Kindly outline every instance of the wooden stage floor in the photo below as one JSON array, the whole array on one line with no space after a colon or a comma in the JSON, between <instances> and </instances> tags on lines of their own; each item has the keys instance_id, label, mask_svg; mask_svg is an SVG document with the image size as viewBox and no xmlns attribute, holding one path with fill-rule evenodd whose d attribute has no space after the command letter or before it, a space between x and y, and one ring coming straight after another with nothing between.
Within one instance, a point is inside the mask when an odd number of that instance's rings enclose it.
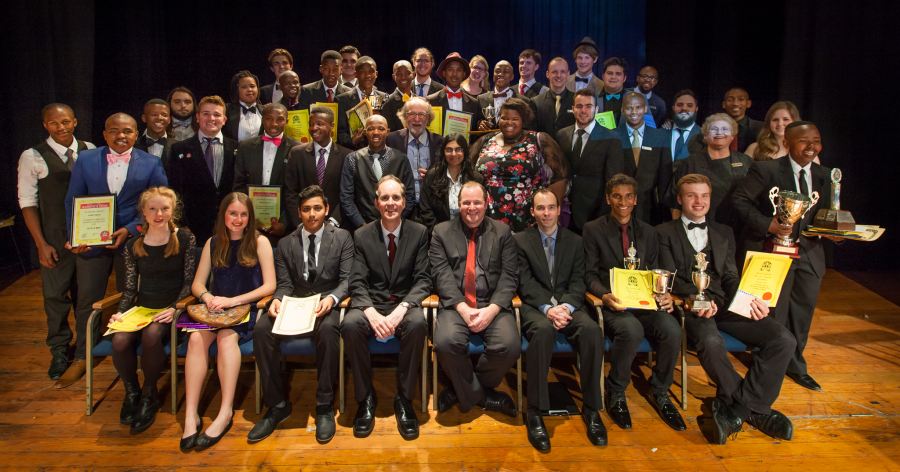
<instances>
[{"instance_id":1,"label":"wooden stage floor","mask_svg":"<svg viewBox=\"0 0 900 472\"><path fill-rule=\"evenodd\" d=\"M168 470L200 468L212 470L582 470L900 470L900 308L832 270L825 279L807 351L811 374L825 387L822 393L808 391L787 380L775 407L793 419L795 430L793 441L776 441L746 425L736 440L724 446L710 446L696 427L701 398L715 394L696 358L689 357L689 407L685 415L688 431L678 433L666 427L634 386L627 391L635 427L629 431L620 430L603 414L611 445L601 448L589 445L581 419L547 419L553 450L544 456L529 446L522 423L499 415L472 411L464 415L454 411L436 418L435 413L421 414L421 436L417 441L405 442L397 433L392 411L393 369L380 369L375 373L379 398L375 433L367 439L354 439L350 426L355 405L348 391L348 413L338 416L338 433L329 445L315 443L312 419L315 373L298 371L292 377L293 416L267 440L255 445L246 444L246 435L258 417L254 412L253 375L250 363L244 366L239 383L234 427L219 445L201 453L180 454L178 447L183 416L183 382L179 386L179 414L172 417L168 395L153 427L134 437L117 421L123 390L115 378L111 359L104 359L96 369L99 405L93 416L85 416L84 382L57 391L46 375L50 356L44 344L46 326L41 306L39 273L33 272L0 293L0 304L8 336L0 348L0 469L16 470L57 468L67 470L98 469ZM201 404L206 425L215 415L219 398L215 377L211 378ZM571 384L572 360L554 361L554 375ZM164 374L159 389L167 393L168 375ZM741 373L747 369L735 360ZM678 383L672 393L681 395Z\"/></svg>"}]
</instances>

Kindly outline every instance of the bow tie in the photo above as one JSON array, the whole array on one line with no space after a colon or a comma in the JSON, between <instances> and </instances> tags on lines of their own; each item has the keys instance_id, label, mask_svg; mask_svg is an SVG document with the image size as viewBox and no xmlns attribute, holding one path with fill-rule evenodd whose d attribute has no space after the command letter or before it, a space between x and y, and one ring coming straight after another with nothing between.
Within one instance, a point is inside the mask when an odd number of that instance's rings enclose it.
<instances>
[{"instance_id":1,"label":"bow tie","mask_svg":"<svg viewBox=\"0 0 900 472\"><path fill-rule=\"evenodd\" d=\"M511 91L507 90L503 92L494 92L493 98L508 97L510 94L510 92Z\"/></svg>"},{"instance_id":2,"label":"bow tie","mask_svg":"<svg viewBox=\"0 0 900 472\"><path fill-rule=\"evenodd\" d=\"M177 119L173 119L172 122L172 126L173 128L180 127L187 128L191 126L191 119L181 120Z\"/></svg>"},{"instance_id":3,"label":"bow tie","mask_svg":"<svg viewBox=\"0 0 900 472\"><path fill-rule=\"evenodd\" d=\"M620 93L614 93L612 94L609 93L605 94L605 100L613 100L611 99L621 100L622 94Z\"/></svg>"},{"instance_id":4,"label":"bow tie","mask_svg":"<svg viewBox=\"0 0 900 472\"><path fill-rule=\"evenodd\" d=\"M264 141L265 141L273 143L276 147L280 147L280 145L282 141L282 137L272 137L264 134L261 138L263 142Z\"/></svg>"},{"instance_id":5,"label":"bow tie","mask_svg":"<svg viewBox=\"0 0 900 472\"><path fill-rule=\"evenodd\" d=\"M154 139L148 136L144 136L145 142L145 144L148 148L154 145L159 144L165 146L167 137L162 137L158 139L154 140Z\"/></svg>"},{"instance_id":6,"label":"bow tie","mask_svg":"<svg viewBox=\"0 0 900 472\"><path fill-rule=\"evenodd\" d=\"M590 79L588 78L584 78L576 76L575 79L576 82L579 82L587 84L588 83Z\"/></svg>"},{"instance_id":7,"label":"bow tie","mask_svg":"<svg viewBox=\"0 0 900 472\"><path fill-rule=\"evenodd\" d=\"M257 109L256 105L255 105L248 107L241 105L242 113L246 114L251 113L255 114L257 113Z\"/></svg>"},{"instance_id":8,"label":"bow tie","mask_svg":"<svg viewBox=\"0 0 900 472\"><path fill-rule=\"evenodd\" d=\"M461 90L457 92L453 92L448 89L447 91L447 95L448 99L454 98L461 99L463 98L463 93Z\"/></svg>"},{"instance_id":9,"label":"bow tie","mask_svg":"<svg viewBox=\"0 0 900 472\"><path fill-rule=\"evenodd\" d=\"M706 222L700 223L694 223L692 222L688 224L688 230L691 230L697 228L704 230L708 227Z\"/></svg>"},{"instance_id":10,"label":"bow tie","mask_svg":"<svg viewBox=\"0 0 900 472\"><path fill-rule=\"evenodd\" d=\"M115 164L117 161L125 164L129 163L131 156L130 152L122 154L117 154L110 150L106 157L107 161L109 165Z\"/></svg>"}]
</instances>

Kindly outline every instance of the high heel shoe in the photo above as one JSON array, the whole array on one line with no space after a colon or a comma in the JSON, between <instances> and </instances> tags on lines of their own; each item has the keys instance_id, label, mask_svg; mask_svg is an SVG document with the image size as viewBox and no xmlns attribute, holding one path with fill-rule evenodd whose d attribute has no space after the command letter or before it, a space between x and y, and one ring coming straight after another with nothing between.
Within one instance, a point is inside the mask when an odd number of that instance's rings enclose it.
<instances>
[{"instance_id":1,"label":"high heel shoe","mask_svg":"<svg viewBox=\"0 0 900 472\"><path fill-rule=\"evenodd\" d=\"M186 453L195 448L197 439L201 433L203 424L202 418L198 418L197 424L195 433L189 436L181 438L179 447L182 452Z\"/></svg>"},{"instance_id":2,"label":"high heel shoe","mask_svg":"<svg viewBox=\"0 0 900 472\"><path fill-rule=\"evenodd\" d=\"M228 423L222 432L218 436L214 437L209 436L204 433L200 433L196 440L195 447L196 451L201 451L206 449L214 445L221 440L224 435L229 431L233 424L233 419L230 419Z\"/></svg>"}]
</instances>

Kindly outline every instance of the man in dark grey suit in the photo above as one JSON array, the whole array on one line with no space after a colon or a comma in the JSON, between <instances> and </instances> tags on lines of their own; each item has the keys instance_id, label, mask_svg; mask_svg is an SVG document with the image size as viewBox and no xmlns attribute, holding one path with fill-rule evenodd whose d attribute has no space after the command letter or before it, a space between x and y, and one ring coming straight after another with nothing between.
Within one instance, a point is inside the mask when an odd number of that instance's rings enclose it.
<instances>
[{"instance_id":1,"label":"man in dark grey suit","mask_svg":"<svg viewBox=\"0 0 900 472\"><path fill-rule=\"evenodd\" d=\"M599 382L601 377L603 341L600 326L583 310L585 292L583 243L579 236L559 226L560 206L554 193L545 187L534 192L531 212L537 225L513 236L518 246L522 329L530 345L526 353L526 370L528 381L526 421L529 442L540 451L545 452L550 449L549 437L541 415L551 407L547 380L554 344L559 331L576 347L580 360L579 370L584 400L582 416L587 428L587 436L593 445L607 445L606 431L598 412L602 407Z\"/></svg>"},{"instance_id":2,"label":"man in dark grey suit","mask_svg":"<svg viewBox=\"0 0 900 472\"><path fill-rule=\"evenodd\" d=\"M275 252L277 287L267 316L260 317L254 328L254 352L261 380L264 400L269 409L250 431L247 438L250 443L258 442L269 436L278 424L289 418L292 408L288 399L280 366L280 344L284 337L271 333L284 296L304 297L320 294L321 298L315 310L317 320L312 334L316 347L316 364L318 381L315 420L317 442L322 443L330 442L335 432L333 404L334 398L334 385L338 382L340 337L338 304L349 295L349 278L352 270L354 251L352 236L346 231L326 223L328 208L322 188L311 185L299 194L299 210L302 226L280 241Z\"/></svg>"},{"instance_id":3,"label":"man in dark grey suit","mask_svg":"<svg viewBox=\"0 0 900 472\"><path fill-rule=\"evenodd\" d=\"M546 74L550 86L543 90L533 99L536 109L536 129L555 137L559 130L573 124L575 120L571 112L575 92L566 89L566 81L569 76L568 63L561 57L555 57L549 62Z\"/></svg>"},{"instance_id":4,"label":"man in dark grey suit","mask_svg":"<svg viewBox=\"0 0 900 472\"><path fill-rule=\"evenodd\" d=\"M434 346L439 361L451 384L442 390L437 400L438 412L445 412L458 402L461 412L467 412L473 405L515 416L515 406L509 396L494 389L519 356L521 351L520 338L511 309L511 303L516 290L518 264L515 244L508 226L500 222L485 217L487 192L479 182L469 181L464 184L459 195L460 218L440 223L434 227L429 254L436 290L440 298L441 309L435 321ZM484 340L485 352L480 356L474 369L467 350L470 334L480 334Z\"/></svg>"},{"instance_id":5,"label":"man in dark grey suit","mask_svg":"<svg viewBox=\"0 0 900 472\"><path fill-rule=\"evenodd\" d=\"M417 438L419 433L418 420L411 402L416 390L416 381L422 360L421 355L427 333L427 326L420 303L431 294L431 280L428 256L428 231L423 225L401 218L406 203L404 184L394 176L388 175L381 178L377 187L375 205L381 215L381 219L365 224L354 233L355 259L350 281L351 291L351 307L341 325L341 332L349 361L354 371L354 387L356 399L359 403L353 426L354 436L365 437L372 433L375 417L376 397L372 382L371 358L368 343L370 336L385 343L395 336L400 342L400 352L397 373L397 392L393 404L399 432L403 438L409 440Z\"/></svg>"}]
</instances>

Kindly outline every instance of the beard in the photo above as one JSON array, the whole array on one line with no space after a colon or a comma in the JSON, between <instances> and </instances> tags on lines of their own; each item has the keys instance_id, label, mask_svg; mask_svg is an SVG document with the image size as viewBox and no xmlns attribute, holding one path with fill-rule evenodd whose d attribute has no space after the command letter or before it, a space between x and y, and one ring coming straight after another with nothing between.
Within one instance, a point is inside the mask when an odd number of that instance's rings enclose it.
<instances>
[{"instance_id":1,"label":"beard","mask_svg":"<svg viewBox=\"0 0 900 472\"><path fill-rule=\"evenodd\" d=\"M684 128L696 122L696 112L681 112L673 115L673 122L680 128Z\"/></svg>"}]
</instances>

